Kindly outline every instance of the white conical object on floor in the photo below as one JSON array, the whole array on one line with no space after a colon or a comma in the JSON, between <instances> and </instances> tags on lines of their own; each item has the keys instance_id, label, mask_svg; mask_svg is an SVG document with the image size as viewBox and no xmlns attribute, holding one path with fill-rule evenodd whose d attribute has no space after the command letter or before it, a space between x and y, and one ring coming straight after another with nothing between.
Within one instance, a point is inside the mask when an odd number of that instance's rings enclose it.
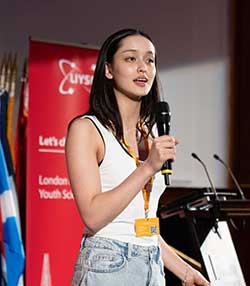
<instances>
[{"instance_id":1,"label":"white conical object on floor","mask_svg":"<svg viewBox=\"0 0 250 286\"><path fill-rule=\"evenodd\" d=\"M41 281L40 286L52 286L51 277L50 268L49 255L48 253L44 253L43 258L43 262L41 276Z\"/></svg>"}]
</instances>

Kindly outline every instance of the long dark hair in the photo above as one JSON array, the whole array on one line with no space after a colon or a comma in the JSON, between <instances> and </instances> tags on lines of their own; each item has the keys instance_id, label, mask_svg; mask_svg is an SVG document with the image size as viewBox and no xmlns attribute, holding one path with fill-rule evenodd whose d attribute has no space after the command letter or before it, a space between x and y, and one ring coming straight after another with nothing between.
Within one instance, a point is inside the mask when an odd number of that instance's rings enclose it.
<instances>
[{"instance_id":1,"label":"long dark hair","mask_svg":"<svg viewBox=\"0 0 250 286\"><path fill-rule=\"evenodd\" d=\"M112 80L106 78L105 73L105 69L106 63L112 63L113 57L114 55L121 45L121 40L129 36L136 35L140 35L146 38L152 42L151 38L145 33L139 30L133 29L123 29L109 36L103 44L99 53L94 76L90 97L90 109L86 114L95 115L104 126L112 131L120 141L123 137L123 129L121 117L113 88L113 84ZM143 97L141 102L140 117L140 121L147 126L148 133L150 133L155 121L155 114L154 110L156 104L159 100L158 76L156 71L156 76L154 80L150 91L147 96Z\"/></svg>"}]
</instances>

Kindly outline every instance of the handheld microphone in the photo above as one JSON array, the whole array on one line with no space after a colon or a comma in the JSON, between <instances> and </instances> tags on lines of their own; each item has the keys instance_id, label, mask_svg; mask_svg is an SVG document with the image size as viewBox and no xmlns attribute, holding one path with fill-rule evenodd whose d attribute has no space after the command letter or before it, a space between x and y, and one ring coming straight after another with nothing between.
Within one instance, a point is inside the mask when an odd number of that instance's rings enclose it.
<instances>
[{"instance_id":1,"label":"handheld microphone","mask_svg":"<svg viewBox=\"0 0 250 286\"><path fill-rule=\"evenodd\" d=\"M221 163L227 170L236 186L242 199L244 200L246 199L242 189L241 188L239 184L230 167L216 154L214 154L213 157Z\"/></svg>"},{"instance_id":2,"label":"handheld microphone","mask_svg":"<svg viewBox=\"0 0 250 286\"><path fill-rule=\"evenodd\" d=\"M157 103L156 110L156 122L159 136L165 135L169 135L170 129L170 123L171 115L169 106L167 102L162 101ZM165 185L170 185L170 180L169 175L173 174L172 170L171 161L173 160L167 160L163 165L161 169L161 172L164 176Z\"/></svg>"},{"instance_id":3,"label":"handheld microphone","mask_svg":"<svg viewBox=\"0 0 250 286\"><path fill-rule=\"evenodd\" d=\"M215 199L215 204L213 209L214 221L214 232L217 233L218 236L221 240L221 236L218 230L219 215L218 204L219 201L217 192L213 184L209 174L206 166L204 162L199 158L197 154L193 153L192 152L192 157L199 161L203 167L204 169L210 184L212 192L214 193Z\"/></svg>"}]
</instances>

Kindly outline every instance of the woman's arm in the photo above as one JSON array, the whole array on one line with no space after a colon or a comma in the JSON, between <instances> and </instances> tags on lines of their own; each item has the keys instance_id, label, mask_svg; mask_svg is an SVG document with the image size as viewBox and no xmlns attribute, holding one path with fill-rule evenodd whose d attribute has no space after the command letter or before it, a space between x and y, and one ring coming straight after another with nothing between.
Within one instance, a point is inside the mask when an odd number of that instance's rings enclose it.
<instances>
[{"instance_id":1,"label":"woman's arm","mask_svg":"<svg viewBox=\"0 0 250 286\"><path fill-rule=\"evenodd\" d=\"M193 268L181 259L168 245L162 238L163 237L159 236L159 243L161 251L161 253L164 265L167 269L173 273L182 281L182 285L185 286L196 286L194 285L207 286L211 284L202 276L202 274Z\"/></svg>"},{"instance_id":2,"label":"woman's arm","mask_svg":"<svg viewBox=\"0 0 250 286\"><path fill-rule=\"evenodd\" d=\"M139 167L117 187L107 192L101 192L101 186L98 163L101 160L104 153L104 148L102 140L98 132L91 121L87 119L78 119L73 121L69 129L66 142L66 155L67 167L72 189L81 217L85 224L91 231L96 232L110 222L122 212L150 178L153 175L159 170L164 162L169 159L175 159L175 146L174 139L169 136L163 136L158 138L153 142L150 153L146 161Z\"/></svg>"}]
</instances>

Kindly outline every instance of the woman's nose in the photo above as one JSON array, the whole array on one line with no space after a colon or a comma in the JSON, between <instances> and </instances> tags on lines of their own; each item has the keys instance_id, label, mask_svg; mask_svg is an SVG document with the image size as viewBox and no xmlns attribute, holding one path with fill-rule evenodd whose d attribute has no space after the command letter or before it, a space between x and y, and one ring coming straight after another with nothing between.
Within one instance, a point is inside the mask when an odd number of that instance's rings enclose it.
<instances>
[{"instance_id":1,"label":"woman's nose","mask_svg":"<svg viewBox=\"0 0 250 286\"><path fill-rule=\"evenodd\" d=\"M144 61L140 60L139 62L138 60L138 67L137 68L138 72L145 72L146 70L146 65Z\"/></svg>"}]
</instances>

